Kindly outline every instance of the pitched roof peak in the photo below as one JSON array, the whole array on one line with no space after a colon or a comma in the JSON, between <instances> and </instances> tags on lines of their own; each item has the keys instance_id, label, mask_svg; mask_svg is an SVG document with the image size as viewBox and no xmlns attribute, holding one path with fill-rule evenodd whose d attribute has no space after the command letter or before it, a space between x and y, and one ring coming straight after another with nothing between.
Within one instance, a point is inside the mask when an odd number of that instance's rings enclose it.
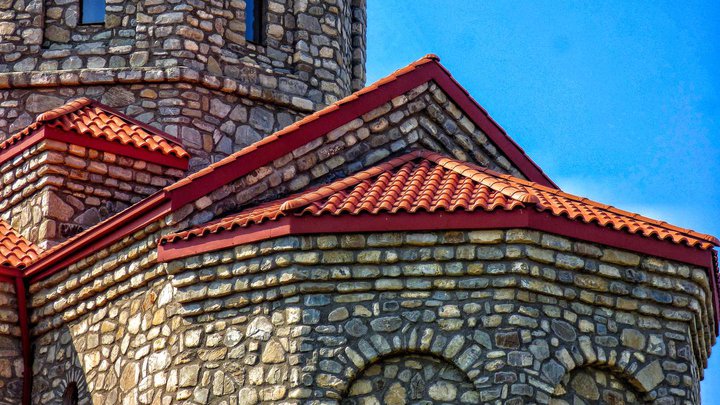
<instances>
[{"instance_id":1,"label":"pitched roof peak","mask_svg":"<svg viewBox=\"0 0 720 405\"><path fill-rule=\"evenodd\" d=\"M13 157L42 138L49 138L70 143L74 143L61 134L48 134L46 130L33 141L28 140L24 145L18 145L35 135L41 128L56 128L67 134L82 136L76 139L81 144L92 148L97 147L103 150L98 140L108 141L113 153L133 155L134 151L140 150L142 156L137 158L184 169L187 167L188 154L176 138L152 126L134 119L90 98L82 97L39 115L33 123L0 143L0 162Z\"/></svg>"},{"instance_id":2,"label":"pitched roof peak","mask_svg":"<svg viewBox=\"0 0 720 405\"><path fill-rule=\"evenodd\" d=\"M63 115L68 114L86 106L90 105L93 101L92 99L86 97L82 97L71 101L59 107L50 110L40 114L36 119L37 122L44 122L52 120L57 118Z\"/></svg>"}]
</instances>

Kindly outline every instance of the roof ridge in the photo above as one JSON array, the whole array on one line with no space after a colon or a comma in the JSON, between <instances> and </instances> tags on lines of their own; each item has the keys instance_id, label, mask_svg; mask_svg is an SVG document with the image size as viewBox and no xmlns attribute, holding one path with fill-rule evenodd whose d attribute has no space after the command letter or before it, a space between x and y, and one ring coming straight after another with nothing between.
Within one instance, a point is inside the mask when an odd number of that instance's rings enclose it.
<instances>
[{"instance_id":1,"label":"roof ridge","mask_svg":"<svg viewBox=\"0 0 720 405\"><path fill-rule=\"evenodd\" d=\"M495 176L530 187L539 189L542 191L594 206L621 215L651 223L686 235L705 240L714 244L720 247L720 240L712 235L700 233L691 229L679 227L671 224L667 222L651 218L640 214L625 210L584 197L572 194L559 189L553 188L531 181L513 176L508 174L496 172L490 169L478 166L469 162L463 162L463 164L482 172L488 173ZM426 153L435 154L439 156L444 156L435 152L426 151ZM538 199L537 204L542 204Z\"/></svg>"},{"instance_id":2,"label":"roof ridge","mask_svg":"<svg viewBox=\"0 0 720 405\"><path fill-rule=\"evenodd\" d=\"M504 180L512 182L513 176L509 179L505 178L506 175L475 165L471 163L458 160L436 152L424 150L418 151L420 155L438 164L447 169L469 178L487 187L508 197L524 203L533 204L540 204L539 198L534 194L528 190L521 189L512 184L508 184L516 191L510 191L505 188L501 188L497 186L497 182L487 182L486 179L480 179L475 176L469 176L465 173L467 169L471 170L496 178L500 178Z\"/></svg>"},{"instance_id":3,"label":"roof ridge","mask_svg":"<svg viewBox=\"0 0 720 405\"><path fill-rule=\"evenodd\" d=\"M63 131L126 146L131 146L138 149L158 153L180 159L190 158L179 139L149 124L140 121L88 97L82 97L68 102L61 106L50 110L38 115L34 121L26 127L0 142L0 151L8 149L21 142L35 132L48 127L58 128ZM96 125L90 126L83 120L87 115ZM181 168L186 165L179 163L172 163ZM64 141L64 136L56 139Z\"/></svg>"},{"instance_id":4,"label":"roof ridge","mask_svg":"<svg viewBox=\"0 0 720 405\"><path fill-rule=\"evenodd\" d=\"M66 103L61 106L42 113L36 117L36 122L45 122L53 120L59 117L76 111L88 105L93 104L94 100L86 97L80 97L82 98L75 99Z\"/></svg>"},{"instance_id":5,"label":"roof ridge","mask_svg":"<svg viewBox=\"0 0 720 405\"><path fill-rule=\"evenodd\" d=\"M525 212L548 213L553 217L561 217L588 224L595 223L597 226L640 236L706 250L719 243L714 237L670 225L663 221L658 221L563 192L529 181L488 169L435 152L422 149L417 149L326 185L300 192L294 197L278 200L272 206L251 208L221 219L218 226L200 225L192 229L173 233L163 238L163 242L170 242L239 227L243 227L275 220L279 217L294 214L301 216L307 213L317 216L328 214L335 216L346 214L353 216L365 213L373 215L382 212L393 214L403 210L412 213L420 211L435 212L439 210L492 211L499 207L506 211L526 207L526 203L533 203L536 209ZM414 161L416 166L430 164L436 173L419 181L427 185L430 195L419 196L416 192L413 198L415 202L396 205L399 197L395 186L388 182L390 177L397 180L400 175L406 181L410 178L400 174L401 168ZM484 190L483 195L461 196L454 203L448 199L450 192L456 193L459 178L468 179ZM364 199L371 189L359 189L363 182L374 182L371 186L374 198ZM457 180L450 179L446 176L454 176ZM379 184L382 175L385 181Z\"/></svg>"},{"instance_id":6,"label":"roof ridge","mask_svg":"<svg viewBox=\"0 0 720 405\"><path fill-rule=\"evenodd\" d=\"M559 189L555 189L536 183L528 181L523 179L515 178L517 182L521 182L533 187L549 193L583 203L612 212L616 214L643 221L689 236L707 241L717 246L720 246L720 240L712 235L701 233L688 228L684 228L673 225L665 221L654 219L641 214L625 210L584 197L572 194Z\"/></svg>"},{"instance_id":7,"label":"roof ridge","mask_svg":"<svg viewBox=\"0 0 720 405\"><path fill-rule=\"evenodd\" d=\"M172 143L178 146L183 147L182 143L180 139L148 123L143 122L117 110L96 100L90 99L90 103L88 105L94 106L107 113L126 121L130 124L131 129L139 128L147 132L151 135L155 135L160 137L167 141Z\"/></svg>"}]
</instances>

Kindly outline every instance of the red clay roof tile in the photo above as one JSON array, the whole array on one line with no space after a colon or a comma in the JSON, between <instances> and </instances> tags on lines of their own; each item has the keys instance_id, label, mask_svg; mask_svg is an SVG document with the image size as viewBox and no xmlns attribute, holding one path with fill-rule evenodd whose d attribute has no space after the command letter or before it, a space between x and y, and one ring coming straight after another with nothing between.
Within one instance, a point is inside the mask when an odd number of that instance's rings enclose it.
<instances>
[{"instance_id":1,"label":"red clay roof tile","mask_svg":"<svg viewBox=\"0 0 720 405\"><path fill-rule=\"evenodd\" d=\"M141 123L119 113L110 108L88 98L81 98L72 101L62 106L39 115L35 121L26 128L0 143L0 151L9 148L31 134L37 129L43 126L56 127L79 134L131 146L181 158L189 158L189 155L178 142L163 132L148 125Z\"/></svg>"},{"instance_id":2,"label":"red clay roof tile","mask_svg":"<svg viewBox=\"0 0 720 405\"><path fill-rule=\"evenodd\" d=\"M499 173L429 151L414 151L331 184L263 205L191 230L167 235L162 239L162 243L178 241L275 220L285 216L304 216L382 214L432 212L512 210L525 207L586 223L594 223L617 230L705 249L720 244L716 238L618 209L532 182Z\"/></svg>"},{"instance_id":3,"label":"red clay roof tile","mask_svg":"<svg viewBox=\"0 0 720 405\"><path fill-rule=\"evenodd\" d=\"M3 266L17 268L24 268L33 262L41 253L40 249L11 228L9 224L0 219L0 265Z\"/></svg>"}]
</instances>

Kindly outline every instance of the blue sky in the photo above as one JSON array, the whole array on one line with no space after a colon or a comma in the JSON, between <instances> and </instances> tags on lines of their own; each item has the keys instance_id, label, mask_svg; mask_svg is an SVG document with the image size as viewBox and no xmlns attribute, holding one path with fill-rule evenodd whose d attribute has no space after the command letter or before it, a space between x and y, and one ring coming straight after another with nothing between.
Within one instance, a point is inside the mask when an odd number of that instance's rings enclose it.
<instances>
[{"instance_id":1,"label":"blue sky","mask_svg":"<svg viewBox=\"0 0 720 405\"><path fill-rule=\"evenodd\" d=\"M488 112L564 190L679 225L720 236L720 147L720 2L617 1L590 2L530 1L368 0L368 83L429 53L440 55L442 63ZM703 404L720 404L720 352L712 356L702 386Z\"/></svg>"}]
</instances>

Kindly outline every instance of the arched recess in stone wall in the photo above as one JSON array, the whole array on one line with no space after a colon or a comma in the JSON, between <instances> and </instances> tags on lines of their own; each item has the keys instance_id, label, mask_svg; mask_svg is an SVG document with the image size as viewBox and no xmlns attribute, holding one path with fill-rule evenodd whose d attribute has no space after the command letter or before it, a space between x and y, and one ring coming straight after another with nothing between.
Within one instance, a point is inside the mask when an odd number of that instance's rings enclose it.
<instances>
[{"instance_id":1,"label":"arched recess in stone wall","mask_svg":"<svg viewBox=\"0 0 720 405\"><path fill-rule=\"evenodd\" d=\"M550 405L572 405L595 404L626 405L645 403L643 393L628 383L628 377L609 370L592 366L578 367L566 374L555 388Z\"/></svg>"},{"instance_id":2,"label":"arched recess in stone wall","mask_svg":"<svg viewBox=\"0 0 720 405\"><path fill-rule=\"evenodd\" d=\"M475 341L457 333L440 332L437 328L431 326L418 328L402 327L398 324L383 324L391 321L383 318L374 320L376 328L395 328L403 330L402 334L389 335L374 333L368 334L365 327L360 328L356 325L345 325L356 332L355 336L360 337L344 348L343 352L333 358L340 366L338 370L332 371L321 365L320 369L326 369L316 377L324 381L335 381L336 383L328 386L327 398L345 398L350 391L350 386L369 368L385 359L400 356L416 355L433 357L453 366L465 375L468 380L476 384L476 379L482 375L482 362L480 358L482 350Z\"/></svg>"},{"instance_id":3,"label":"arched recess in stone wall","mask_svg":"<svg viewBox=\"0 0 720 405\"><path fill-rule=\"evenodd\" d=\"M351 382L347 391L340 402L341 405L374 404L403 405L413 403L433 404L448 403L480 403L480 396L474 385L464 372L451 363L439 357L416 353L405 353L382 358L367 367Z\"/></svg>"}]
</instances>

